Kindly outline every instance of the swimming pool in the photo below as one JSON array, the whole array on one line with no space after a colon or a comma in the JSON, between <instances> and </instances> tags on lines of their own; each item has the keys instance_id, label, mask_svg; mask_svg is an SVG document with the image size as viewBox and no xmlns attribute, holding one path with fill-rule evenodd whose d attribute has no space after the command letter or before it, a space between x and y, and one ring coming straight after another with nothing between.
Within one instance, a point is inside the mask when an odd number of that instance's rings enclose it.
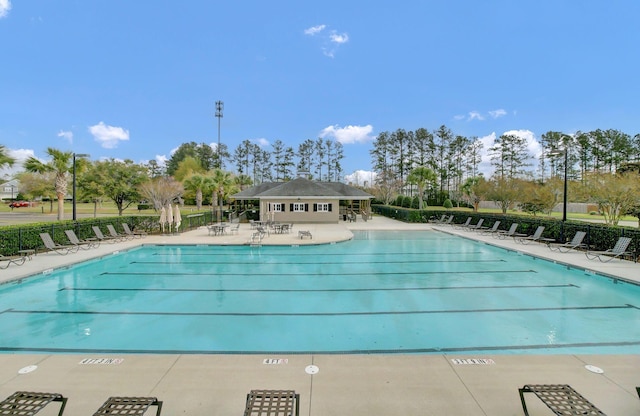
<instances>
[{"instance_id":1,"label":"swimming pool","mask_svg":"<svg viewBox=\"0 0 640 416\"><path fill-rule=\"evenodd\" d=\"M387 353L601 353L640 354L640 287L473 241L433 231L356 231L354 240L337 244L293 247L273 246L146 246L0 286L0 352L119 353Z\"/></svg>"}]
</instances>

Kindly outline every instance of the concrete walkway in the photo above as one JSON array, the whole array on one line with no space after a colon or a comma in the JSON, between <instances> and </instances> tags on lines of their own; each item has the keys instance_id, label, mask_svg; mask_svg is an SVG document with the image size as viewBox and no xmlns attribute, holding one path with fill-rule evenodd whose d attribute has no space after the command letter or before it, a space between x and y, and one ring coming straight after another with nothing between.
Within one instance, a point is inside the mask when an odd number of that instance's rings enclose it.
<instances>
[{"instance_id":1,"label":"concrete walkway","mask_svg":"<svg viewBox=\"0 0 640 416\"><path fill-rule=\"evenodd\" d=\"M301 396L300 414L305 415L484 415L507 416L523 414L517 389L525 384L569 384L609 415L640 415L640 402L634 387L640 385L640 355L328 355L306 354L282 356L260 355L72 355L0 354L0 400L19 390L59 392L69 398L64 415L90 415L110 396L155 396L164 401L162 415L241 415L244 408L245 396L250 389L295 389ZM587 260L583 253L552 254L543 244L520 245L510 239L500 240L446 227L432 227L426 224L407 224L377 216L368 222L295 225L292 233L266 236L262 244L318 244L351 239L353 230L435 230L453 233L595 271L635 281L640 275L640 264L617 260L606 264ZM209 236L206 228L170 236L153 236L115 244L103 244L97 249L63 256L52 253L39 254L23 266L0 271L0 280L12 280L97 256L104 256L142 244L247 244L252 234L248 224L242 224L237 235ZM535 396L529 396L526 401L531 415L550 415L548 410ZM54 402L38 415L57 415L58 406ZM309 230L314 238L300 240L298 230ZM602 375L584 369L587 363L603 369ZM305 371L308 365L316 365L319 371L314 375ZM21 375L19 370L33 365L38 367L33 371Z\"/></svg>"}]
</instances>

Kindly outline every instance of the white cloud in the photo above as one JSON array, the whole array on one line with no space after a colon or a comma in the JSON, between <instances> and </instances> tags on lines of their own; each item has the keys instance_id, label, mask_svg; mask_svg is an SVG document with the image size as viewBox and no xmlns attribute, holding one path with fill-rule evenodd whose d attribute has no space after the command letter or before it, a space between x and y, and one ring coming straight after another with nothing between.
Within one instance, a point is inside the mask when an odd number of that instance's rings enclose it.
<instances>
[{"instance_id":1,"label":"white cloud","mask_svg":"<svg viewBox=\"0 0 640 416\"><path fill-rule=\"evenodd\" d=\"M475 111L470 111L468 114L468 121L475 120L473 119L481 121L485 119L484 118L479 112Z\"/></svg>"},{"instance_id":2,"label":"white cloud","mask_svg":"<svg viewBox=\"0 0 640 416\"><path fill-rule=\"evenodd\" d=\"M348 34L345 33L341 34L337 34L337 32L333 30L329 36L330 41L334 43L341 44L348 42L349 39Z\"/></svg>"},{"instance_id":3,"label":"white cloud","mask_svg":"<svg viewBox=\"0 0 640 416\"><path fill-rule=\"evenodd\" d=\"M463 120L467 117L464 115L456 115L452 118L457 121Z\"/></svg>"},{"instance_id":4,"label":"white cloud","mask_svg":"<svg viewBox=\"0 0 640 416\"><path fill-rule=\"evenodd\" d=\"M102 121L95 125L89 127L89 132L93 135L95 140L100 143L103 148L111 149L117 147L120 141L129 141L129 131L122 128L106 125Z\"/></svg>"},{"instance_id":5,"label":"white cloud","mask_svg":"<svg viewBox=\"0 0 640 416\"><path fill-rule=\"evenodd\" d=\"M11 8L11 4L10 0L0 0L0 18L2 18L8 15L8 13Z\"/></svg>"},{"instance_id":6,"label":"white cloud","mask_svg":"<svg viewBox=\"0 0 640 416\"><path fill-rule=\"evenodd\" d=\"M314 26L304 30L304 34L308 35L313 36L321 32L325 29L326 25L322 24L320 25Z\"/></svg>"},{"instance_id":7,"label":"white cloud","mask_svg":"<svg viewBox=\"0 0 640 416\"><path fill-rule=\"evenodd\" d=\"M361 143L370 141L374 139L370 135L373 129L372 125L360 126L346 126L342 128L336 125L326 127L320 133L320 137L324 138L327 137L331 137L343 144Z\"/></svg>"},{"instance_id":8,"label":"white cloud","mask_svg":"<svg viewBox=\"0 0 640 416\"><path fill-rule=\"evenodd\" d=\"M360 186L365 186L370 187L375 183L376 177L376 173L372 171L356 170L351 174L345 175L345 181L349 184Z\"/></svg>"},{"instance_id":9,"label":"white cloud","mask_svg":"<svg viewBox=\"0 0 640 416\"><path fill-rule=\"evenodd\" d=\"M6 167L0 170L0 176L12 177L15 174L24 170L23 165L26 160L31 157L35 157L35 152L31 149L10 149L6 148L7 154L11 158L15 159L15 164L11 167Z\"/></svg>"},{"instance_id":10,"label":"white cloud","mask_svg":"<svg viewBox=\"0 0 640 416\"><path fill-rule=\"evenodd\" d=\"M512 135L526 139L527 143L527 149L530 155L537 160L542 153L542 148L534 133L529 130L511 130L504 133L504 135Z\"/></svg>"},{"instance_id":11,"label":"white cloud","mask_svg":"<svg viewBox=\"0 0 640 416\"><path fill-rule=\"evenodd\" d=\"M69 131L65 131L61 130L57 135L59 137L61 137L65 139L71 144L73 143L73 132Z\"/></svg>"},{"instance_id":12,"label":"white cloud","mask_svg":"<svg viewBox=\"0 0 640 416\"><path fill-rule=\"evenodd\" d=\"M495 119L506 115L508 113L503 109L496 109L498 110L489 111L489 115L493 118Z\"/></svg>"},{"instance_id":13,"label":"white cloud","mask_svg":"<svg viewBox=\"0 0 640 416\"><path fill-rule=\"evenodd\" d=\"M259 138L254 140L254 142L259 146L263 148L270 146L270 142L267 139L263 138Z\"/></svg>"}]
</instances>

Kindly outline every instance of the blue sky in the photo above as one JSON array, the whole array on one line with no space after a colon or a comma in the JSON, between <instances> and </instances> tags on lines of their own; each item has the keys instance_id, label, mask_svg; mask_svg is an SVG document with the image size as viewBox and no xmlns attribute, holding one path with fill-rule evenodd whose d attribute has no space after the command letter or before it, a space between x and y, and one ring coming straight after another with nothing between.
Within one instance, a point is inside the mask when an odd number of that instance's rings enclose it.
<instances>
[{"instance_id":1,"label":"blue sky","mask_svg":"<svg viewBox=\"0 0 640 416\"><path fill-rule=\"evenodd\" d=\"M433 130L444 124L458 135L482 137L487 148L495 137L510 131L529 137L533 154L537 150L536 139L549 130L571 132L613 128L632 135L640 133L640 57L639 0L553 0L351 1L302 2L298 1L115 0L0 0L0 142L18 159L33 155L44 159L46 147L91 154L91 158L128 158L138 162L167 158L183 142L218 143L214 101L222 100L225 106L221 123L221 140L232 150L246 138L267 147L277 139L295 148L303 140L324 137L343 142L345 174L371 169L369 152L377 133L399 129L414 130L421 127Z\"/></svg>"}]
</instances>

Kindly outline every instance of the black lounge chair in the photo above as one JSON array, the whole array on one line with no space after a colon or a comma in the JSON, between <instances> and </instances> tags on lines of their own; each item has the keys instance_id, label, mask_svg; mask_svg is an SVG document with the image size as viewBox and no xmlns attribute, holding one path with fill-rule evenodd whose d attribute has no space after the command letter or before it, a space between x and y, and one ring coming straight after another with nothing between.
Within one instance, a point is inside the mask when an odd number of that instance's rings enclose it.
<instances>
[{"instance_id":1,"label":"black lounge chair","mask_svg":"<svg viewBox=\"0 0 640 416\"><path fill-rule=\"evenodd\" d=\"M58 416L62 415L66 405L67 399L60 394L56 393L29 392L23 391L18 391L13 394L1 402L0 403L0 415L9 415L30 416L37 413L50 403L54 401L62 403L58 415Z\"/></svg>"},{"instance_id":2,"label":"black lounge chair","mask_svg":"<svg viewBox=\"0 0 640 416\"><path fill-rule=\"evenodd\" d=\"M596 259L596 258L602 262L609 262L615 258L622 257L626 255L631 255L632 253L626 251L631 241L631 237L620 237L613 248L603 251L589 251L585 252L586 257L591 260Z\"/></svg>"},{"instance_id":3,"label":"black lounge chair","mask_svg":"<svg viewBox=\"0 0 640 416\"><path fill-rule=\"evenodd\" d=\"M71 244L80 248L86 250L93 248L97 248L101 242L96 238L92 238L80 240L77 236L73 230L65 230L65 233Z\"/></svg>"},{"instance_id":4,"label":"black lounge chair","mask_svg":"<svg viewBox=\"0 0 640 416\"><path fill-rule=\"evenodd\" d=\"M131 229L128 224L123 222L122 225L125 234L133 238L142 238L147 236L147 233L143 231L136 231Z\"/></svg>"},{"instance_id":5,"label":"black lounge chair","mask_svg":"<svg viewBox=\"0 0 640 416\"><path fill-rule=\"evenodd\" d=\"M534 393L555 415L562 416L567 416L590 415L597 416L599 415L606 416L604 413L580 394L568 385L526 385L522 388L518 389L523 409L526 416L530 416L525 405L524 393Z\"/></svg>"},{"instance_id":6,"label":"black lounge chair","mask_svg":"<svg viewBox=\"0 0 640 416\"><path fill-rule=\"evenodd\" d=\"M55 243L49 233L40 233L40 236L45 246L48 250L53 251L59 254L64 255L77 252L80 248L78 246L70 245L62 245Z\"/></svg>"},{"instance_id":7,"label":"black lounge chair","mask_svg":"<svg viewBox=\"0 0 640 416\"><path fill-rule=\"evenodd\" d=\"M111 416L116 415L139 416L143 416L150 406L157 406L156 416L160 416L163 402L154 397L110 397L94 414L94 416Z\"/></svg>"},{"instance_id":8,"label":"black lounge chair","mask_svg":"<svg viewBox=\"0 0 640 416\"><path fill-rule=\"evenodd\" d=\"M244 416L299 416L299 395L292 390L252 390L247 395Z\"/></svg>"},{"instance_id":9,"label":"black lounge chair","mask_svg":"<svg viewBox=\"0 0 640 416\"><path fill-rule=\"evenodd\" d=\"M550 241L547 244L549 249L553 251L566 252L576 249L581 248L588 248L588 246L582 242L586 236L586 232L582 231L578 231L574 236L570 242L560 243L554 243Z\"/></svg>"},{"instance_id":10,"label":"black lounge chair","mask_svg":"<svg viewBox=\"0 0 640 416\"><path fill-rule=\"evenodd\" d=\"M20 265L24 264L27 258L27 256L26 255L8 256L0 255L0 269L7 269L11 264Z\"/></svg>"}]
</instances>

